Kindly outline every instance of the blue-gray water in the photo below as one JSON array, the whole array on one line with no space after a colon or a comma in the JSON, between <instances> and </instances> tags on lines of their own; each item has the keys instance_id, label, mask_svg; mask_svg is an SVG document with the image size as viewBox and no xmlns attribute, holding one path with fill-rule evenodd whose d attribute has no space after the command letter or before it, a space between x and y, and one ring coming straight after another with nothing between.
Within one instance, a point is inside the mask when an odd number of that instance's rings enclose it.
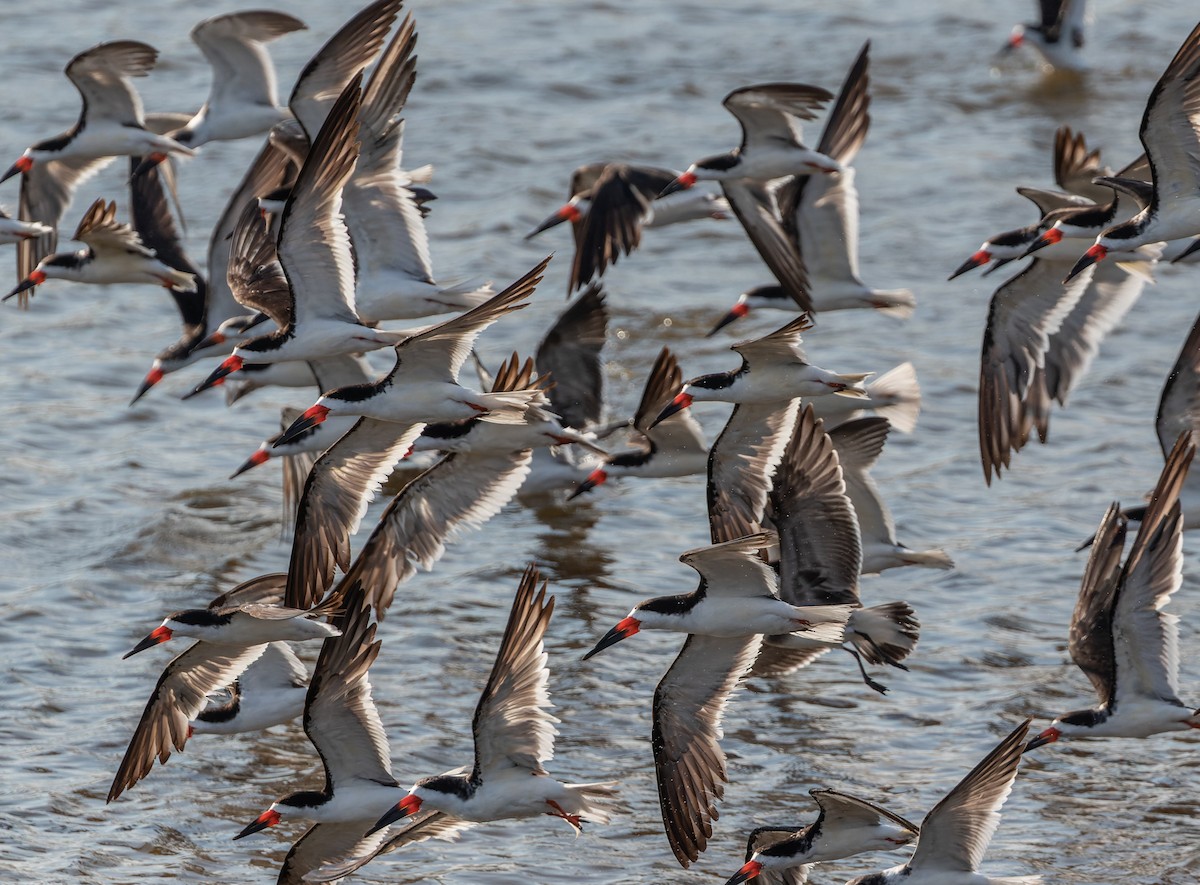
<instances>
[{"instance_id":1,"label":"blue-gray water","mask_svg":"<svg viewBox=\"0 0 1200 885\"><path fill-rule=\"evenodd\" d=\"M864 277L877 286L911 286L921 305L909 323L851 313L824 315L806 343L816 363L841 370L879 371L914 360L925 402L917 434L892 439L876 472L907 544L945 547L959 563L952 573L906 570L863 581L867 600L910 599L924 624L910 672L877 673L892 693L877 697L837 655L785 680L754 684L733 698L725 723L731 781L709 850L691 871L679 871L662 836L648 739L651 691L681 644L676 636L643 635L584 665L579 654L641 598L695 586L677 554L706 540L702 478L621 484L571 509L511 507L403 589L381 632L385 647L371 675L400 781L469 761L469 721L525 562L541 562L560 601L547 640L561 733L552 770L565 780L622 779L626 810L578 839L551 819L484 825L454 844L430 843L364 869L363 881L473 883L720 882L740 865L743 835L752 825L810 820L809 787L844 788L917 820L1023 715L1046 716L1089 703L1089 684L1066 660L1066 631L1085 558L1072 552L1114 496L1132 502L1154 483L1161 461L1152 426L1160 386L1197 309L1195 269L1168 268L1112 337L1066 411L1054 414L1049 446L1030 446L991 490L983 484L974 430L978 352L988 298L1000 277L944 279L989 234L1033 220L1013 184L1049 184L1052 131L1064 121L1083 130L1115 167L1134 156L1143 101L1198 12L1187 3L1097 1L1088 54L1094 69L1083 81L1047 86L1030 56L994 71L992 54L1034 4L1018 2L998 20L992 3L762 0L730 4L506 0L415 4L421 64L407 114L405 165L436 164L431 242L438 274L512 280L553 248L558 255L532 307L488 332L480 348L493 364L515 346L530 349L560 308L571 249L565 229L526 244L520 236L564 199L569 172L581 162L622 158L676 167L731 146L739 133L719 101L732 87L785 79L836 88L863 40L872 38L873 127L858 161ZM179 372L131 409L126 404L157 351L178 335L177 316L160 290L82 288L53 283L40 288L30 312L0 308L5 469L0 474L0 669L0 880L36 882L271 882L296 824L234 844L229 837L318 765L298 725L240 739L201 737L109 807L105 793L142 707L171 649L119 660L166 612L200 603L244 578L286 566L288 546L280 542L278 468L271 464L233 482L225 478L277 424L280 403L308 404L312 396L259 395L226 410L218 394L178 401L208 368ZM1050 746L1025 764L984 867L997 875L1042 872L1054 883L1194 883L1200 871L1196 737ZM4 10L0 166L75 119L78 97L60 71L71 55L105 38L142 38L162 50L162 64L142 85L148 110L193 110L205 97L209 72L186 32L201 14L196 3L14 3ZM631 410L654 351L669 341L689 375L733 365L725 340L698 337L742 289L769 279L735 222L658 229L610 274L609 398L615 411ZM179 175L193 255L203 256L209 227L257 146L212 144ZM352 8L306 0L281 5L311 26L272 45L284 86ZM1188 581L1170 607L1182 614L1183 698L1200 704L1194 551L1188 551ZM85 188L63 222L68 233L95 195L123 199L124 165L113 165ZM903 852L821 869L815 881L833 882L901 860ZM711 438L725 414L714 405L696 410ZM766 332L784 318L776 314L747 321L741 334ZM0 195L15 209L15 180Z\"/></svg>"}]
</instances>

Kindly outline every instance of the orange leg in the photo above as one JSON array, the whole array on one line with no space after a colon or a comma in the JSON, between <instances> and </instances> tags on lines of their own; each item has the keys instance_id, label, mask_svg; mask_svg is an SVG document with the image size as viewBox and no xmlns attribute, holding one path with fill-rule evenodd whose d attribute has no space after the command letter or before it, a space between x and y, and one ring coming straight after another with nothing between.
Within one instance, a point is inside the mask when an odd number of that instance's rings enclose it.
<instances>
[{"instance_id":1,"label":"orange leg","mask_svg":"<svg viewBox=\"0 0 1200 885\"><path fill-rule=\"evenodd\" d=\"M548 815L562 818L578 831L582 830L582 822L579 815L569 814L554 800L546 800L547 804L556 810L552 812L546 812Z\"/></svg>"}]
</instances>

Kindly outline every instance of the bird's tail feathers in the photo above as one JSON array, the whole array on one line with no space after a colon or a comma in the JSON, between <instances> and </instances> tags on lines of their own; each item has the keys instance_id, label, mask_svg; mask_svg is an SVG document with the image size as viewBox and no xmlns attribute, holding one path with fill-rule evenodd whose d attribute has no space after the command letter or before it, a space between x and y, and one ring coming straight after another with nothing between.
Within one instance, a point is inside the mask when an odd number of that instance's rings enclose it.
<instances>
[{"instance_id":1,"label":"bird's tail feathers","mask_svg":"<svg viewBox=\"0 0 1200 885\"><path fill-rule=\"evenodd\" d=\"M892 290L872 290L869 297L873 307L883 314L900 319L907 319L912 316L916 306L916 298L912 291L907 289L896 289Z\"/></svg>"},{"instance_id":2,"label":"bird's tail feathers","mask_svg":"<svg viewBox=\"0 0 1200 885\"><path fill-rule=\"evenodd\" d=\"M867 661L873 664L888 664L904 669L902 662L914 649L919 637L919 623L911 606L907 602L898 601L854 610L846 624L846 638Z\"/></svg>"},{"instance_id":3,"label":"bird's tail feathers","mask_svg":"<svg viewBox=\"0 0 1200 885\"><path fill-rule=\"evenodd\" d=\"M846 640L845 622L815 622L809 627L805 627L792 634L810 642L836 645Z\"/></svg>"},{"instance_id":4,"label":"bird's tail feathers","mask_svg":"<svg viewBox=\"0 0 1200 885\"><path fill-rule=\"evenodd\" d=\"M892 427L899 432L907 434L915 429L921 406L921 393L915 368L911 362L905 362L884 373L867 385L867 391L875 407L876 414L887 419Z\"/></svg>"},{"instance_id":5,"label":"bird's tail feathers","mask_svg":"<svg viewBox=\"0 0 1200 885\"><path fill-rule=\"evenodd\" d=\"M954 568L954 561L945 551L938 549L919 551L905 549L898 555L904 560L905 564L909 565L946 570Z\"/></svg>"},{"instance_id":6,"label":"bird's tail feathers","mask_svg":"<svg viewBox=\"0 0 1200 885\"><path fill-rule=\"evenodd\" d=\"M541 390L518 390L502 392L482 393L473 395L473 401L489 410L483 417L485 421L504 424L522 424L525 420L525 412L545 395Z\"/></svg>"},{"instance_id":7,"label":"bird's tail feathers","mask_svg":"<svg viewBox=\"0 0 1200 885\"><path fill-rule=\"evenodd\" d=\"M411 170L405 170L409 183L422 184L427 184L432 180L434 172L434 168L433 164L426 164Z\"/></svg>"},{"instance_id":8,"label":"bird's tail feathers","mask_svg":"<svg viewBox=\"0 0 1200 885\"><path fill-rule=\"evenodd\" d=\"M575 808L567 810L580 816L582 823L607 824L610 819L611 808L618 800L619 784L615 781L578 784L565 784L575 801Z\"/></svg>"}]
</instances>

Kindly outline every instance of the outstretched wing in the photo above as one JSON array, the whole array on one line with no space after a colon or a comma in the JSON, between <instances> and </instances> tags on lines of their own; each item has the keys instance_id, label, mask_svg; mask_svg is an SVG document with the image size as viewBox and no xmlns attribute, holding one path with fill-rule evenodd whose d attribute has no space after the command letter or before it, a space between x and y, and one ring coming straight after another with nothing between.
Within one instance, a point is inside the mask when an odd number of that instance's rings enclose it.
<instances>
[{"instance_id":1,"label":"outstretched wing","mask_svg":"<svg viewBox=\"0 0 1200 885\"><path fill-rule=\"evenodd\" d=\"M357 530L373 496L419 435L424 424L407 425L363 417L319 458L309 473L299 505L289 566L286 604L291 607L308 609L318 602L334 581L335 566L347 569L350 563L349 539Z\"/></svg>"},{"instance_id":2,"label":"outstretched wing","mask_svg":"<svg viewBox=\"0 0 1200 885\"><path fill-rule=\"evenodd\" d=\"M523 574L500 647L487 684L476 708L472 726L475 746L475 764L471 779L477 783L505 769L515 767L529 770L531 774L546 774L542 764L552 758L557 719L546 711L551 705L547 688L548 674L543 638L554 608L554 597L547 599L545 581L538 590L539 571L531 564Z\"/></svg>"},{"instance_id":3,"label":"outstretched wing","mask_svg":"<svg viewBox=\"0 0 1200 885\"><path fill-rule=\"evenodd\" d=\"M560 416L565 426L581 431L600 422L603 404L603 368L601 352L606 340L608 315L604 292L598 284L590 287L564 311L546 334L538 348L535 360L539 375L549 374L555 385L547 392L554 412Z\"/></svg>"},{"instance_id":4,"label":"outstretched wing","mask_svg":"<svg viewBox=\"0 0 1200 885\"><path fill-rule=\"evenodd\" d=\"M915 874L924 871L948 871L967 873L976 871L1000 820L1000 810L1011 791L1021 757L1029 724L1028 719L1020 725L993 750L927 814L921 825L918 845L908 865Z\"/></svg>"},{"instance_id":5,"label":"outstretched wing","mask_svg":"<svg viewBox=\"0 0 1200 885\"><path fill-rule=\"evenodd\" d=\"M372 699L368 671L380 651L381 641L375 639L376 625L370 618L370 609L360 584L346 592L343 613L335 622L341 633L324 641L310 683L305 705L304 730L323 760L326 772L326 794L332 793L334 784L363 779L387 786L399 786L392 777L390 755L385 732Z\"/></svg>"},{"instance_id":6,"label":"outstretched wing","mask_svg":"<svg viewBox=\"0 0 1200 885\"><path fill-rule=\"evenodd\" d=\"M146 76L155 65L158 53L152 46L136 41L123 40L102 43L74 57L65 68L65 73L82 95L83 107L80 123L85 124L90 115L141 128L143 124L143 110L141 100L129 78Z\"/></svg>"},{"instance_id":7,"label":"outstretched wing","mask_svg":"<svg viewBox=\"0 0 1200 885\"><path fill-rule=\"evenodd\" d=\"M171 661L160 677L137 726L108 793L107 801L111 802L149 773L156 758L163 764L174 750L182 750L188 738L189 724L205 707L208 694L228 685L265 651L266 645L239 647L197 642Z\"/></svg>"},{"instance_id":8,"label":"outstretched wing","mask_svg":"<svg viewBox=\"0 0 1200 885\"><path fill-rule=\"evenodd\" d=\"M1180 436L1167 460L1123 569L1112 614L1112 639L1116 664L1116 703L1151 696L1182 706L1178 696L1178 616L1161 610L1182 583L1182 540L1183 520L1178 497L1197 447L1191 433Z\"/></svg>"},{"instance_id":9,"label":"outstretched wing","mask_svg":"<svg viewBox=\"0 0 1200 885\"><path fill-rule=\"evenodd\" d=\"M391 604L398 586L413 576L419 568L429 570L443 554L447 543L468 529L477 528L497 513L515 494L529 473L532 451L450 453L409 483L390 503L343 579L343 583L361 580L380 619Z\"/></svg>"},{"instance_id":10,"label":"outstretched wing","mask_svg":"<svg viewBox=\"0 0 1200 885\"><path fill-rule=\"evenodd\" d=\"M471 353L478 335L505 314L523 308L543 276L551 256L547 256L532 269L504 290L468 311L460 315L410 337L396 346L397 361L393 374L403 368L405 378L415 382L425 378L431 381L444 382L448 379L456 384L462 366Z\"/></svg>"},{"instance_id":11,"label":"outstretched wing","mask_svg":"<svg viewBox=\"0 0 1200 885\"><path fill-rule=\"evenodd\" d=\"M763 83L733 90L724 98L723 104L740 122L743 130L742 149L756 145L769 146L781 140L801 142L802 133L798 121L815 119L817 111L833 98L831 93L819 87L790 83Z\"/></svg>"},{"instance_id":12,"label":"outstretched wing","mask_svg":"<svg viewBox=\"0 0 1200 885\"><path fill-rule=\"evenodd\" d=\"M780 597L793 605L855 604L859 602L858 581L862 560L862 547L858 521L846 489L838 454L829 435L809 404L803 410L776 472L771 497L771 519L780 537Z\"/></svg>"},{"instance_id":13,"label":"outstretched wing","mask_svg":"<svg viewBox=\"0 0 1200 885\"><path fill-rule=\"evenodd\" d=\"M654 756L661 811L669 843L679 863L687 868L706 848L712 833L711 821L718 817L716 802L722 798L726 779L725 755L718 742L722 736L721 721L730 694L753 663L762 637L721 638L690 634L678 656L656 688L653 705L652 747Z\"/></svg>"}]
</instances>

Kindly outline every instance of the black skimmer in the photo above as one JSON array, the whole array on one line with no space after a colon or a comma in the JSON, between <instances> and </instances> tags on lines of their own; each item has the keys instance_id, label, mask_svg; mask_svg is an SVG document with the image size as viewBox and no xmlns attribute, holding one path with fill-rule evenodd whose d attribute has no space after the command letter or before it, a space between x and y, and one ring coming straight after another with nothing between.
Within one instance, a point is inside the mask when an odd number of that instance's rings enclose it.
<instances>
[{"instance_id":1,"label":"black skimmer","mask_svg":"<svg viewBox=\"0 0 1200 885\"><path fill-rule=\"evenodd\" d=\"M531 564L523 574L497 656L475 712L472 727L475 749L475 761L469 774L445 774L421 779L367 831L373 833L423 811L432 811L466 823L548 816L561 818L579 833L584 823L606 823L616 791L615 783L564 784L550 775L543 765L553 756L556 718L547 711L551 704L547 686L549 675L543 641L554 607L554 597L547 599L545 581L539 589L539 571Z\"/></svg>"},{"instance_id":2,"label":"black skimmer","mask_svg":"<svg viewBox=\"0 0 1200 885\"><path fill-rule=\"evenodd\" d=\"M1129 220L1105 229L1068 274L1068 279L1115 251L1127 252L1147 244L1190 237L1200 233L1200 126L1195 110L1200 98L1200 27L1199 23L1187 37L1151 92L1142 118L1139 134L1150 168L1152 186L1148 200L1141 210Z\"/></svg>"},{"instance_id":3,"label":"black skimmer","mask_svg":"<svg viewBox=\"0 0 1200 885\"><path fill-rule=\"evenodd\" d=\"M875 309L903 319L911 315L916 301L910 289L875 290L862 283L858 267L858 197L851 164L865 140L870 120L869 111L868 41L854 61L827 120L817 151L838 161L844 170L830 175L797 175L785 180L774 193L784 228L791 236L807 270L812 311L861 308ZM710 335L757 307L770 306L795 311L796 305L781 286L759 287L743 294Z\"/></svg>"},{"instance_id":4,"label":"black skimmer","mask_svg":"<svg viewBox=\"0 0 1200 885\"><path fill-rule=\"evenodd\" d=\"M286 108L279 107L275 69L266 44L283 35L307 28L301 20L282 12L265 10L248 10L206 18L192 28L190 35L212 68L212 83L208 97L203 106L183 126L168 133L173 140L194 149L212 141L241 139L266 133L273 126L291 116ZM133 172L135 178L167 158L164 153L153 153L143 159Z\"/></svg>"},{"instance_id":5,"label":"black skimmer","mask_svg":"<svg viewBox=\"0 0 1200 885\"><path fill-rule=\"evenodd\" d=\"M694 475L706 471L709 454L700 426L690 411L684 410L660 422L654 420L682 387L683 377L675 357L669 348L663 347L653 365L633 420L633 426L641 443L634 449L611 455L576 486L569 497L574 498L613 478L628 476L661 477Z\"/></svg>"},{"instance_id":6,"label":"black skimmer","mask_svg":"<svg viewBox=\"0 0 1200 885\"><path fill-rule=\"evenodd\" d=\"M1085 42L1084 28L1086 16L1086 0L1039 0L1040 21L1016 25L1002 51L1009 52L1025 45L1033 47L1042 57L1045 63L1057 71L1081 72L1087 68L1082 52Z\"/></svg>"},{"instance_id":7,"label":"black skimmer","mask_svg":"<svg viewBox=\"0 0 1200 885\"><path fill-rule=\"evenodd\" d=\"M53 228L49 225L34 221L24 221L13 218L7 213L0 209L0 244L19 243L26 240L35 239L52 232Z\"/></svg>"},{"instance_id":8,"label":"black skimmer","mask_svg":"<svg viewBox=\"0 0 1200 885\"><path fill-rule=\"evenodd\" d=\"M834 97L827 90L809 85L789 83L766 83L739 88L729 93L722 101L723 106L736 117L742 128L742 143L732 151L697 161L673 182L667 193L693 186L698 180L714 180L725 183L746 180L765 182L797 174L828 174L842 171L839 163L831 157L803 146L799 122L815 119L815 112Z\"/></svg>"},{"instance_id":9,"label":"black skimmer","mask_svg":"<svg viewBox=\"0 0 1200 885\"><path fill-rule=\"evenodd\" d=\"M406 337L396 345L396 363L388 374L377 381L327 390L276 444L283 445L293 436L326 419L330 414L357 415L377 420L400 423L450 421L474 417L505 423L520 424L528 397L510 392L483 393L459 386L458 376L479 334L503 315L521 309L540 281L550 258L548 257L503 291L464 314Z\"/></svg>"},{"instance_id":10,"label":"black skimmer","mask_svg":"<svg viewBox=\"0 0 1200 885\"><path fill-rule=\"evenodd\" d=\"M325 782L321 790L296 791L281 797L233 838L237 840L277 824L283 818L297 818L315 822L288 852L279 875L280 882L299 883L322 866L377 851L385 836L364 837L365 828L404 792L392 775L389 746L373 699L367 672L380 651L381 641L375 639L376 625L371 622L361 585L354 585L344 595L345 612L337 619L342 634L325 642L311 678L304 709L304 729L324 764ZM450 837L459 828L434 811L426 813L412 823L408 838Z\"/></svg>"},{"instance_id":11,"label":"black skimmer","mask_svg":"<svg viewBox=\"0 0 1200 885\"><path fill-rule=\"evenodd\" d=\"M357 118L361 100L360 76L353 78L337 101L307 157L289 197L280 224L276 249L286 282L285 310L277 331L245 341L193 391L199 393L248 363L270 363L312 359L384 347L402 341L405 333L384 332L362 325L354 309L354 275L351 245L340 209L340 191L352 172L359 151Z\"/></svg>"},{"instance_id":12,"label":"black skimmer","mask_svg":"<svg viewBox=\"0 0 1200 885\"><path fill-rule=\"evenodd\" d=\"M583 656L585 660L645 629L699 634L716 637L743 638L750 635L802 631L819 624L843 625L850 613L850 605L796 606L780 600L776 594L778 579L767 563L757 554L779 542L774 532L760 531L751 535L687 551L679 559L700 573L700 586L694 591L683 594L652 598L639 603ZM841 638L841 628L816 632Z\"/></svg>"},{"instance_id":13,"label":"black skimmer","mask_svg":"<svg viewBox=\"0 0 1200 885\"><path fill-rule=\"evenodd\" d=\"M175 613L124 657L183 635L199 640L171 661L161 676L145 708L108 794L109 802L149 773L156 758L165 763L173 750L181 750L192 733L192 724L205 709L208 695L230 684L265 652L269 642L296 639L324 638L337 633L336 629L311 618L329 613L327 607L310 612L296 612L279 607L286 578L281 574L270 574L247 581L213 600L207 608ZM277 709L277 695L266 702L268 708ZM256 719L271 712L259 708Z\"/></svg>"},{"instance_id":14,"label":"black skimmer","mask_svg":"<svg viewBox=\"0 0 1200 885\"><path fill-rule=\"evenodd\" d=\"M156 759L165 764L174 750L182 750L193 732L193 723L206 707L210 694L230 684L267 650L265 644L244 646L215 644L202 641L195 643L171 661L163 672L144 710L111 785L106 801L111 802L150 773Z\"/></svg>"},{"instance_id":15,"label":"black skimmer","mask_svg":"<svg viewBox=\"0 0 1200 885\"><path fill-rule=\"evenodd\" d=\"M809 364L801 347L801 333L813 327L808 314L802 314L782 327L762 337L730 346L742 357L742 366L737 370L700 376L686 382L682 389L655 419L654 425L698 401L713 401L746 404L778 404L800 397L812 397L835 394L864 398L865 392L861 385L870 373L852 374L835 373Z\"/></svg>"},{"instance_id":16,"label":"black skimmer","mask_svg":"<svg viewBox=\"0 0 1200 885\"><path fill-rule=\"evenodd\" d=\"M753 532L761 525L775 471L794 432L800 398L788 401L737 403L727 422L711 448L708 465L708 510L711 540L715 543ZM856 510L861 529L864 574L904 565L922 565L939 568L952 568L952 561L940 550L914 551L897 542L891 517L867 471L881 453L889 425L885 418L877 416L848 421L831 432L841 457L848 494ZM840 397L813 397L815 403ZM864 428L873 441L864 442Z\"/></svg>"},{"instance_id":17,"label":"black skimmer","mask_svg":"<svg viewBox=\"0 0 1200 885\"><path fill-rule=\"evenodd\" d=\"M607 192L602 198L618 214L610 216L613 221L638 206L643 207L636 219L640 227L656 227L705 218L723 218L728 203L714 194L691 191L686 200L676 200L671 193L659 203L658 198L664 187L674 181L680 173L660 167L608 162L596 162L577 167L571 175L567 202L526 235L527 240L564 222L570 222L576 227L583 222L591 211L597 190ZM653 190L654 186L665 179L665 183Z\"/></svg>"},{"instance_id":18,"label":"black skimmer","mask_svg":"<svg viewBox=\"0 0 1200 885\"><path fill-rule=\"evenodd\" d=\"M985 275L1027 254L1052 225L1054 220L1046 217L1061 210L1074 209L1093 211L1097 205L1112 202L1114 192L1109 188L1093 184L1095 178L1109 172L1100 166L1100 151L1088 151L1083 134L1075 135L1069 127L1063 126L1056 131L1052 157L1055 181L1063 191L1056 191L1033 187L1017 187L1017 192L1035 204L1039 211L1039 222L991 237L969 258L950 275L949 280L995 260L995 264L986 271Z\"/></svg>"},{"instance_id":19,"label":"black skimmer","mask_svg":"<svg viewBox=\"0 0 1200 885\"><path fill-rule=\"evenodd\" d=\"M19 173L27 173L39 163L57 160L85 158L104 158L124 155L139 156L158 151L170 154L193 155L192 150L168 137L152 132L145 127L141 100L132 83L132 78L146 76L156 63L158 53L152 46L136 41L122 40L99 44L75 56L65 68L65 73L80 93L82 101L81 114L73 127L60 135L34 143L0 179L5 180Z\"/></svg>"},{"instance_id":20,"label":"black skimmer","mask_svg":"<svg viewBox=\"0 0 1200 885\"><path fill-rule=\"evenodd\" d=\"M191 274L194 282L194 291L186 292L173 288L169 290L181 317L182 329L180 339L161 352L131 401L130 406L167 374L163 367L181 363L206 333L205 323L208 303L210 299L208 280L187 254L167 194L169 183L162 170L154 169L130 179L130 222L142 242L162 262L183 273ZM130 157L131 168L140 160Z\"/></svg>"},{"instance_id":21,"label":"black skimmer","mask_svg":"<svg viewBox=\"0 0 1200 885\"><path fill-rule=\"evenodd\" d=\"M541 395L527 391L480 393L458 386L457 377L479 334L503 315L522 308L542 278L549 257L508 288L472 310L407 339L396 347L396 363L391 372L379 381L331 389L301 415L274 444L281 447L333 414L359 415L363 418L317 461L309 475L299 507L289 569L288 601L309 600L314 604L333 583L335 566L349 567L349 538L357 529L371 497L396 464L407 453L426 423L478 416L501 423L520 423L531 400Z\"/></svg>"},{"instance_id":22,"label":"black skimmer","mask_svg":"<svg viewBox=\"0 0 1200 885\"><path fill-rule=\"evenodd\" d=\"M772 532L761 533L686 552L679 559L700 573L700 587L691 593L653 599L638 605L585 655L585 659L646 628L689 633L682 649L656 688L653 704L652 743L662 816L669 843L680 865L687 868L705 850L727 779L724 754L720 746L721 719L731 693L748 672L760 648L763 633L801 631L819 641L839 644L851 605L793 607L776 597L777 577L759 554L777 540Z\"/></svg>"},{"instance_id":23,"label":"black skimmer","mask_svg":"<svg viewBox=\"0 0 1200 885\"><path fill-rule=\"evenodd\" d=\"M799 869L816 863L840 859L872 851L888 851L917 839L919 827L874 803L830 789L813 789L808 792L819 807L819 815L814 823L798 828L758 827L748 835L745 864L725 885L739 885L752 879L768 885L803 885L807 878L807 870L800 874ZM790 871L797 871L799 877L786 878Z\"/></svg>"},{"instance_id":24,"label":"black skimmer","mask_svg":"<svg viewBox=\"0 0 1200 885\"><path fill-rule=\"evenodd\" d=\"M779 597L792 605L845 605L854 607L846 623L845 642L822 642L809 635L793 633L768 636L753 667L755 675L782 675L804 666L830 649L841 647L854 656L865 684L882 694L887 689L868 675L861 661L905 668L902 662L912 651L919 639L919 624L910 605L899 601L863 608L858 583L863 561L863 545L857 516L844 479L843 463L832 437L826 433L810 402L803 407L775 472L767 513L779 536ZM842 440L849 458L859 434L852 432Z\"/></svg>"},{"instance_id":25,"label":"black skimmer","mask_svg":"<svg viewBox=\"0 0 1200 885\"><path fill-rule=\"evenodd\" d=\"M583 436L588 441L580 446L537 447L534 451L530 474L519 493L524 498L576 487L583 476L604 463L608 453L601 454L595 443L630 425L628 420L602 423L604 403L604 367L601 355L607 336L608 311L603 290L599 284L591 284L557 319L543 337L536 352L535 363L539 372L550 377L551 383L547 390L551 408L565 427Z\"/></svg>"},{"instance_id":26,"label":"black skimmer","mask_svg":"<svg viewBox=\"0 0 1200 885\"><path fill-rule=\"evenodd\" d=\"M127 658L178 637L198 639L203 642L227 646L250 646L275 641L302 641L327 638L337 632L322 620L333 610L329 604L302 610L279 605L282 600L281 586L286 575L272 574L250 580L215 598L204 609L189 609L173 613L123 657Z\"/></svg>"},{"instance_id":27,"label":"black skimmer","mask_svg":"<svg viewBox=\"0 0 1200 885\"><path fill-rule=\"evenodd\" d=\"M137 231L127 224L116 220L116 203L99 198L95 201L84 215L72 236L73 240L84 243L85 248L79 251L54 253L43 258L29 276L2 299L6 300L42 284L48 279L60 279L87 284L153 283L171 290L195 294L198 290L195 275L164 263L153 250L145 245Z\"/></svg>"},{"instance_id":28,"label":"black skimmer","mask_svg":"<svg viewBox=\"0 0 1200 885\"><path fill-rule=\"evenodd\" d=\"M722 102L742 126L742 144L732 151L696 162L664 191L663 195L694 185L697 180L719 180L726 198L766 265L802 311L812 309L806 268L778 214L776 203L768 188L769 181L797 174L829 174L843 171L837 160L803 146L799 121L815 119L815 112L833 97L827 90L802 84L770 83L735 89Z\"/></svg>"},{"instance_id":29,"label":"black skimmer","mask_svg":"<svg viewBox=\"0 0 1200 885\"><path fill-rule=\"evenodd\" d=\"M17 244L17 284L23 282L35 269L40 261L57 248L57 229L73 197L76 188L110 162L110 157L97 158L69 158L36 164L22 176L19 200L18 215L22 222L45 225L49 230L34 238L26 239ZM31 291L19 293L18 304L22 309L27 308Z\"/></svg>"},{"instance_id":30,"label":"black skimmer","mask_svg":"<svg viewBox=\"0 0 1200 885\"><path fill-rule=\"evenodd\" d=\"M568 282L568 293L584 287L592 279L603 275L609 265L615 265L622 255L628 255L639 246L643 227L658 226L701 218L725 218L728 205L725 200L710 193L699 191L668 195L659 200L659 194L678 178L679 173L669 169L613 162L588 164L577 168L571 175L569 201L526 235L528 239L565 221L571 221L575 242L575 252Z\"/></svg>"},{"instance_id":31,"label":"black skimmer","mask_svg":"<svg viewBox=\"0 0 1200 885\"><path fill-rule=\"evenodd\" d=\"M355 308L363 322L370 324L387 320L406 320L476 307L494 293L492 286L441 286L435 281L424 219L415 193L408 186L412 179L400 167L404 125L400 116L416 76L416 58L413 54L417 38L412 15L407 16L385 50L365 87L360 117L362 148L355 170L343 191L343 209L356 258Z\"/></svg>"},{"instance_id":32,"label":"black skimmer","mask_svg":"<svg viewBox=\"0 0 1200 885\"><path fill-rule=\"evenodd\" d=\"M1069 650L1073 661L1087 674L1100 700L1096 707L1063 714L1029 743L1027 750L1067 737L1145 737L1164 732L1200 729L1200 712L1185 705L1178 697L1178 616L1161 610L1182 583L1182 514L1178 498L1197 447L1190 430L1179 437L1167 459L1124 565L1120 561L1125 542L1126 520L1114 502L1101 520L1084 574L1069 633Z\"/></svg>"},{"instance_id":33,"label":"black skimmer","mask_svg":"<svg viewBox=\"0 0 1200 885\"><path fill-rule=\"evenodd\" d=\"M32 145L1 178L0 182L22 172L19 217L24 221L43 223L56 229L77 187L117 155L141 156L151 152L192 154L190 149L145 127L141 100L132 83L132 78L146 76L156 63L157 51L144 43L126 40L101 43L73 57L64 71L80 93L83 102L80 116L71 130ZM18 283L28 277L41 259L55 249L57 235L52 231L18 246ZM21 306L28 305L23 296Z\"/></svg>"},{"instance_id":34,"label":"black skimmer","mask_svg":"<svg viewBox=\"0 0 1200 885\"><path fill-rule=\"evenodd\" d=\"M1040 875L995 878L977 872L983 856L1000 821L1000 810L1011 791L1019 767L1024 739L1030 725L1028 719L1014 730L998 745L926 815L921 824L917 847L908 863L887 870L855 878L846 885L1008 885L1038 885L1042 880Z\"/></svg>"},{"instance_id":35,"label":"black skimmer","mask_svg":"<svg viewBox=\"0 0 1200 885\"><path fill-rule=\"evenodd\" d=\"M876 574L890 568L917 566L939 569L953 569L953 560L941 549L914 550L896 541L894 520L869 472L881 454L890 429L888 420L880 416L868 416L843 423L831 429L829 434L839 458L847 494L853 506L858 523L862 549L861 574Z\"/></svg>"}]
</instances>

